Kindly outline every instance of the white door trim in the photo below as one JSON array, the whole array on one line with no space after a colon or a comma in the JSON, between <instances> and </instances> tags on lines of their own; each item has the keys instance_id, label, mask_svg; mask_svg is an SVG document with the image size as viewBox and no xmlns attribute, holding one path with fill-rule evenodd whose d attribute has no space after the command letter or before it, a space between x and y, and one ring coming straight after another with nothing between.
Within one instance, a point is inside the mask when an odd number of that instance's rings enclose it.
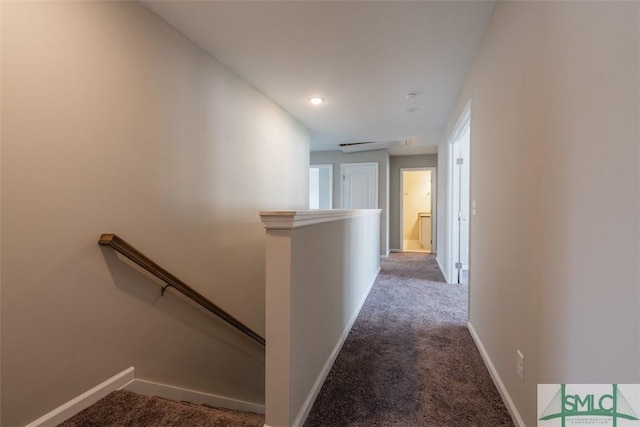
<instances>
[{"instance_id":1,"label":"white door trim","mask_svg":"<svg viewBox=\"0 0 640 427\"><path fill-rule=\"evenodd\" d=\"M454 180L454 174L457 170L456 165L455 145L468 125L470 126L471 104L470 100L465 107L448 142L448 151L449 163L448 167L447 200L447 211L446 218L448 245L448 252L447 278L450 283L456 283L458 275L454 264L458 261L457 256L457 246L453 243L457 241L455 235L457 232L457 221L453 221L454 209L454 198L455 192L453 184ZM471 233L469 231L469 261L471 256L470 245L470 237ZM471 217L469 218L469 230L471 231ZM469 193L471 191L469 186Z\"/></svg>"}]
</instances>

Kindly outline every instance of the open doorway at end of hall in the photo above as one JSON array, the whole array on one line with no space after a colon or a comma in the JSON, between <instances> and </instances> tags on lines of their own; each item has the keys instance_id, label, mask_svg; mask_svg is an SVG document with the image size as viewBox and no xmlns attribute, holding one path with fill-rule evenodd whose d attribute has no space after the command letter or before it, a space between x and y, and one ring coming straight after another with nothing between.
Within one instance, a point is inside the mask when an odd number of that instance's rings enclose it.
<instances>
[{"instance_id":1,"label":"open doorway at end of hall","mask_svg":"<svg viewBox=\"0 0 640 427\"><path fill-rule=\"evenodd\" d=\"M400 228L402 236L402 252L414 252L431 253L435 247L435 216L431 214L436 212L434 205L436 188L435 183L436 176L435 168L401 168L401 191L402 197L400 209Z\"/></svg>"}]
</instances>

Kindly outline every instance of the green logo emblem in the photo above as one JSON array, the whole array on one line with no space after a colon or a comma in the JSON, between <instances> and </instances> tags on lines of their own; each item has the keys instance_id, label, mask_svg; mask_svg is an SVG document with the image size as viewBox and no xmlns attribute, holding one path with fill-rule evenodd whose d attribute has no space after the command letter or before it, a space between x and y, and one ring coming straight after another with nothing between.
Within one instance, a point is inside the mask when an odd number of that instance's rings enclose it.
<instances>
[{"instance_id":1,"label":"green logo emblem","mask_svg":"<svg viewBox=\"0 0 640 427\"><path fill-rule=\"evenodd\" d=\"M546 421L556 419L560 419L562 427L566 427L567 421L574 425L590 425L596 423L602 425L605 419L607 424L617 427L619 419L638 421L639 419L629 402L620 391L617 384L611 384L611 391L606 392L589 390L589 385L575 385L572 392L567 392L567 384L562 384L540 416L539 421ZM539 423L541 427L545 423Z\"/></svg>"}]
</instances>

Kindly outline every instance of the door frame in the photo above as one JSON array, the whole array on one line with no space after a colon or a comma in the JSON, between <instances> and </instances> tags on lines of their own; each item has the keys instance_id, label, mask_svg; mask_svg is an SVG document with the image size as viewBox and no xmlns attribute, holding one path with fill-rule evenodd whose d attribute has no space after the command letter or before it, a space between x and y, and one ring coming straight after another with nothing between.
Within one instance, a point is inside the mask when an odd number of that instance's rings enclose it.
<instances>
[{"instance_id":1,"label":"door frame","mask_svg":"<svg viewBox=\"0 0 640 427\"><path fill-rule=\"evenodd\" d=\"M431 177L432 181L431 190L431 234L432 238L431 251L430 253L435 254L437 247L437 167L405 167L400 169L400 202L399 219L400 251L404 253L404 244L403 213L404 191L404 180L403 171L431 171Z\"/></svg>"},{"instance_id":2,"label":"door frame","mask_svg":"<svg viewBox=\"0 0 640 427\"><path fill-rule=\"evenodd\" d=\"M310 164L309 169L313 168L324 169L328 169L329 171L329 205L330 205L328 209L333 209L333 164Z\"/></svg>"},{"instance_id":3,"label":"door frame","mask_svg":"<svg viewBox=\"0 0 640 427\"><path fill-rule=\"evenodd\" d=\"M450 283L458 283L458 277L457 270L455 267L457 260L456 245L457 221L453 221L454 211L454 196L456 193L453 185L456 166L455 145L463 133L466 127L471 125L471 102L469 101L460 117L448 142L448 158L449 162L448 166L447 211L446 219L448 243L448 256L447 277ZM469 250L469 265L471 260L471 213L469 208L469 216L468 220L469 224L468 246ZM469 176L469 200L471 204L471 176ZM469 129L469 145L471 145L471 132ZM466 159L471 167L470 158ZM469 274L470 276L470 265L469 267Z\"/></svg>"},{"instance_id":4,"label":"door frame","mask_svg":"<svg viewBox=\"0 0 640 427\"><path fill-rule=\"evenodd\" d=\"M379 205L379 166L378 162L361 162L357 163L340 163L340 200L340 208L345 210L344 203L344 189L345 175L344 171L345 167L354 166L374 166L375 168L376 178L375 183L376 187L375 196L375 203L377 209Z\"/></svg>"}]
</instances>

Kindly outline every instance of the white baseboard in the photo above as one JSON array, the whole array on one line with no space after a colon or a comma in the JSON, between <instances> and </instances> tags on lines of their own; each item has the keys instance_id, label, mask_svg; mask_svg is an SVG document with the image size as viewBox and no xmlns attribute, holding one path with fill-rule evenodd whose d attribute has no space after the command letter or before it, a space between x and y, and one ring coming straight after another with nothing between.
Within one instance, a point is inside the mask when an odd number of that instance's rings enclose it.
<instances>
[{"instance_id":1,"label":"white baseboard","mask_svg":"<svg viewBox=\"0 0 640 427\"><path fill-rule=\"evenodd\" d=\"M436 256L436 260L437 264L441 271L445 279L445 282L448 283L453 283L449 281L448 273L447 275L447 270L444 269L440 260L438 256Z\"/></svg>"},{"instance_id":2,"label":"white baseboard","mask_svg":"<svg viewBox=\"0 0 640 427\"><path fill-rule=\"evenodd\" d=\"M353 315L349 320L343 332L319 374L292 424L292 427L301 427L304 423L326 378L330 371L350 331L366 300L377 277L380 272L379 267L370 283L367 290L364 294ZM269 427L266 423L264 427Z\"/></svg>"},{"instance_id":3,"label":"white baseboard","mask_svg":"<svg viewBox=\"0 0 640 427\"><path fill-rule=\"evenodd\" d=\"M205 404L216 407L260 413L265 414L265 406L257 404L214 395L151 382L135 378L135 369L130 367L48 413L27 425L26 427L54 427L92 405L105 396L114 391L122 389L149 396L157 396L178 401L186 401L197 404Z\"/></svg>"},{"instance_id":4,"label":"white baseboard","mask_svg":"<svg viewBox=\"0 0 640 427\"><path fill-rule=\"evenodd\" d=\"M25 427L45 427L56 426L80 412L115 390L121 389L134 380L135 376L134 368L130 367L89 390L32 422Z\"/></svg>"},{"instance_id":5,"label":"white baseboard","mask_svg":"<svg viewBox=\"0 0 640 427\"><path fill-rule=\"evenodd\" d=\"M139 379L135 379L122 389L148 396L157 396L177 401L185 401L196 404L205 404L211 406L225 408L235 410L247 411L264 414L265 410L264 405L229 398L211 394L190 390L168 385L156 383Z\"/></svg>"},{"instance_id":6,"label":"white baseboard","mask_svg":"<svg viewBox=\"0 0 640 427\"><path fill-rule=\"evenodd\" d=\"M518 427L526 427L524 422L508 392L479 337L470 321L467 325L470 333L492 378L501 396L503 401L509 412L515 425Z\"/></svg>"},{"instance_id":7,"label":"white baseboard","mask_svg":"<svg viewBox=\"0 0 640 427\"><path fill-rule=\"evenodd\" d=\"M390 249L390 252L393 253L400 253L403 251L399 249Z\"/></svg>"}]
</instances>

